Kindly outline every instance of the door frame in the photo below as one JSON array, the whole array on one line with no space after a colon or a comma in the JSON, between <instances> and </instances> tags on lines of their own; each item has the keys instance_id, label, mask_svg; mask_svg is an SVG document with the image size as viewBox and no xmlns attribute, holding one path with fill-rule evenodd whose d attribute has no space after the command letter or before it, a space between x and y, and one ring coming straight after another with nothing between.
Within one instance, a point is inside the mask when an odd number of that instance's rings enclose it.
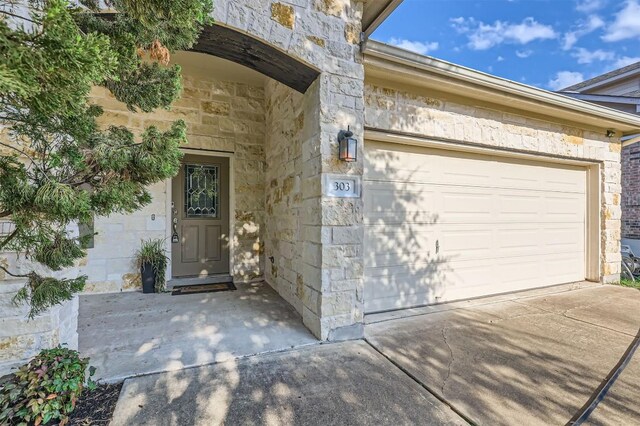
<instances>
[{"instance_id":1,"label":"door frame","mask_svg":"<svg viewBox=\"0 0 640 426\"><path fill-rule=\"evenodd\" d=\"M534 161L569 165L585 167L586 175L585 236L585 281L601 282L601 252L602 248L601 237L602 221L600 213L601 197L601 177L603 162L599 160L571 158L542 152L520 151L484 145L472 144L454 140L444 140L427 136L421 137L412 135L369 129L365 129L364 144L366 150L366 140L403 145L411 145L421 147L439 149L446 151L453 151L474 153L512 158L520 158ZM363 168L363 179L366 172ZM366 197L364 191L362 197Z\"/></svg>"},{"instance_id":2,"label":"door frame","mask_svg":"<svg viewBox=\"0 0 640 426\"><path fill-rule=\"evenodd\" d=\"M234 281L234 259L235 247L234 243L235 239L235 196L234 173L234 152L187 148L181 148L181 152L186 154L210 157L221 157L229 159L229 255L229 274ZM171 206L172 198L172 184L173 178L165 180L165 192L166 196L165 211L166 222L165 231L165 247L168 253L171 253L172 247L171 239L172 233L172 222L171 224L172 212ZM174 279L172 275L172 262L169 261L167 267L167 280Z\"/></svg>"}]
</instances>

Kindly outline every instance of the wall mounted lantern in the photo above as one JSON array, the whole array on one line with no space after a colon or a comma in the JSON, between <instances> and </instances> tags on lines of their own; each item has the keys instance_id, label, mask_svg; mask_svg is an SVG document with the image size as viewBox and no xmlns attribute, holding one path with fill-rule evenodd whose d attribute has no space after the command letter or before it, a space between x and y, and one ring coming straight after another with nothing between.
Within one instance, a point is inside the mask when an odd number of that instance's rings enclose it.
<instances>
[{"instance_id":1,"label":"wall mounted lantern","mask_svg":"<svg viewBox=\"0 0 640 426\"><path fill-rule=\"evenodd\" d=\"M348 127L348 131L341 130L338 135L339 149L339 159L346 162L355 162L357 159L357 139L353 137L353 134Z\"/></svg>"}]
</instances>

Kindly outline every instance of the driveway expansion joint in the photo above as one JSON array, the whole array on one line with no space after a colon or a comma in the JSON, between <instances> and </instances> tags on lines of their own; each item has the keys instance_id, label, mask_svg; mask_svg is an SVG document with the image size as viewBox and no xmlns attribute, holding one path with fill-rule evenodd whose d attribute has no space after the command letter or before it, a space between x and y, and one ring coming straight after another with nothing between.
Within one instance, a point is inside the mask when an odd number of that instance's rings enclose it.
<instances>
[{"instance_id":1,"label":"driveway expansion joint","mask_svg":"<svg viewBox=\"0 0 640 426\"><path fill-rule=\"evenodd\" d=\"M633 338L636 336L626 332L601 325L567 315L566 312L574 310L581 307L587 308L598 305L600 303L586 305L572 308L562 312L556 312L548 310L542 308L537 306L534 306L515 300L512 302L531 308L538 309L543 312L548 314L561 316L571 320L599 328L619 334Z\"/></svg>"},{"instance_id":2,"label":"driveway expansion joint","mask_svg":"<svg viewBox=\"0 0 640 426\"><path fill-rule=\"evenodd\" d=\"M403 373L434 397L444 404L463 420L470 425L477 425L478 423L467 416L452 404L441 394L433 390L405 368L396 362L379 349L365 337L363 340L374 350Z\"/></svg>"}]
</instances>

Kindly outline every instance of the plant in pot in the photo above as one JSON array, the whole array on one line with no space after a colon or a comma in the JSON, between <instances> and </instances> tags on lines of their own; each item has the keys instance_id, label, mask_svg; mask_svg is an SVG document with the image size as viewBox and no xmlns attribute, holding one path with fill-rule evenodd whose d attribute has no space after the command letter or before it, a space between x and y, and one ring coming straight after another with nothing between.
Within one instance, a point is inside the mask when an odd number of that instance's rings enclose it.
<instances>
[{"instance_id":1,"label":"plant in pot","mask_svg":"<svg viewBox=\"0 0 640 426\"><path fill-rule=\"evenodd\" d=\"M168 259L164 246L164 238L143 240L140 249L136 252L137 263L140 268L141 274L143 293L163 292L165 289L165 278Z\"/></svg>"}]
</instances>

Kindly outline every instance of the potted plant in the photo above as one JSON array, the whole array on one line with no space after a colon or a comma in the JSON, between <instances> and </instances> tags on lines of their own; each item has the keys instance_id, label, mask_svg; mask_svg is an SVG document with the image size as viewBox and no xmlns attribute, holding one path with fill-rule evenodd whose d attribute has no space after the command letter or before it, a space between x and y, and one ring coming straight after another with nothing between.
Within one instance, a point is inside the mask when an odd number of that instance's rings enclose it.
<instances>
[{"instance_id":1,"label":"potted plant","mask_svg":"<svg viewBox=\"0 0 640 426\"><path fill-rule=\"evenodd\" d=\"M140 249L136 252L137 263L140 268L141 274L143 293L163 292L165 288L165 277L168 260L164 246L164 240L161 238L155 239L143 240Z\"/></svg>"}]
</instances>

